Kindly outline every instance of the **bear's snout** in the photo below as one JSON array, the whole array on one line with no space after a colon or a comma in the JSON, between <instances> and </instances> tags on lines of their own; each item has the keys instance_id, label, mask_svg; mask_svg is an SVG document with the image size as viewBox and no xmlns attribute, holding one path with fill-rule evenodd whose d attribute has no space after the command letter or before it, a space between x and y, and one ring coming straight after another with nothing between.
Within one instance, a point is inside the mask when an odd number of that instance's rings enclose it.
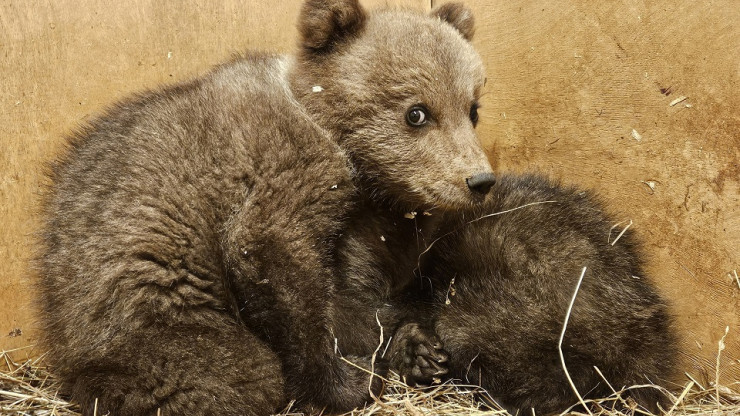
<instances>
[{"instance_id":1,"label":"bear's snout","mask_svg":"<svg viewBox=\"0 0 740 416\"><path fill-rule=\"evenodd\" d=\"M491 187L495 184L496 180L494 174L489 172L476 174L466 179L467 187L474 192L484 195L488 193Z\"/></svg>"}]
</instances>

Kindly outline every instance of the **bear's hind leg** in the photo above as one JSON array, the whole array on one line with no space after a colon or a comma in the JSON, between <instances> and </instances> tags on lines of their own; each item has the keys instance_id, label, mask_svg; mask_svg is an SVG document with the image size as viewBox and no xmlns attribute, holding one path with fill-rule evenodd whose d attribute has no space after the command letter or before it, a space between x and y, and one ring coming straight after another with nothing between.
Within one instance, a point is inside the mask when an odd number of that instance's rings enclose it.
<instances>
[{"instance_id":1,"label":"bear's hind leg","mask_svg":"<svg viewBox=\"0 0 740 416\"><path fill-rule=\"evenodd\" d=\"M103 351L93 356L80 356L70 362L73 367L66 376L73 398L81 405L83 415L108 414L120 416L133 415L170 415L265 415L276 411L284 404L282 378L279 360L265 345L254 336L241 328L206 328L194 326L151 326L131 334L114 338Z\"/></svg>"}]
</instances>

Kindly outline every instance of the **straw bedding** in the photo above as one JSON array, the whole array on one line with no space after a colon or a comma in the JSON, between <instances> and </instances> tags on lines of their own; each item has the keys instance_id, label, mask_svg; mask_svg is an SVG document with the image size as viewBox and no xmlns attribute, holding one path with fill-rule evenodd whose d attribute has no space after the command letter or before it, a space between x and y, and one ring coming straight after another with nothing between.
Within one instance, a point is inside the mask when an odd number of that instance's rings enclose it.
<instances>
[{"instance_id":1,"label":"straw bedding","mask_svg":"<svg viewBox=\"0 0 740 416\"><path fill-rule=\"evenodd\" d=\"M386 383L387 387L382 397L362 408L346 414L354 416L441 415L445 416L462 415L480 416L487 415L510 415L502 408L483 390L475 386L447 383L424 388L413 388L405 385L393 373ZM11 350L0 352L0 414L51 416L79 416L78 408L59 393L60 385L51 372L42 363L43 357L16 363L11 357ZM669 391L657 386L652 387L662 390L671 400L672 407L664 409L666 414L677 415L740 415L740 381L726 386L704 385L691 379L683 386L677 386ZM615 392L612 396L597 400L585 400L592 415L651 415L623 396L625 390ZM289 407L279 415L286 416L302 415ZM584 415L589 414L582 409L569 414ZM15 356L20 355L24 351L15 351Z\"/></svg>"}]
</instances>

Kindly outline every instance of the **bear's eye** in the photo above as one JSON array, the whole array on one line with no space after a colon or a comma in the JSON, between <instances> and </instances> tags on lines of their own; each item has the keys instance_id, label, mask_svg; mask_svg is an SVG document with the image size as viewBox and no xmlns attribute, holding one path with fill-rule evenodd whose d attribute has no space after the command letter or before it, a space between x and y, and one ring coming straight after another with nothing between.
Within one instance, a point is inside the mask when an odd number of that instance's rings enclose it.
<instances>
[{"instance_id":1,"label":"bear's eye","mask_svg":"<svg viewBox=\"0 0 740 416\"><path fill-rule=\"evenodd\" d=\"M406 116L406 120L409 125L414 127L418 127L423 125L427 123L428 119L428 115L426 109L420 106L414 106L408 110Z\"/></svg>"},{"instance_id":2,"label":"bear's eye","mask_svg":"<svg viewBox=\"0 0 740 416\"><path fill-rule=\"evenodd\" d=\"M477 126L478 121L479 119L478 110L480 107L479 103L476 102L471 105L470 112L470 119L474 127Z\"/></svg>"}]
</instances>

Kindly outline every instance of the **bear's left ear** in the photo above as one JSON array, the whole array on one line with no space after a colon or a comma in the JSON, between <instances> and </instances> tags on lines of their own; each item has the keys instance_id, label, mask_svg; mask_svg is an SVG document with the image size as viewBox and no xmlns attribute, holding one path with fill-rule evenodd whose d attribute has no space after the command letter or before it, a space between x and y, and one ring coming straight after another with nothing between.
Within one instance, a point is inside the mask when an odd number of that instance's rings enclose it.
<instances>
[{"instance_id":1,"label":"bear's left ear","mask_svg":"<svg viewBox=\"0 0 740 416\"><path fill-rule=\"evenodd\" d=\"M435 16L455 27L462 35L466 40L471 41L475 31L473 14L467 7L460 3L447 3L432 11L431 16L435 17Z\"/></svg>"},{"instance_id":2,"label":"bear's left ear","mask_svg":"<svg viewBox=\"0 0 740 416\"><path fill-rule=\"evenodd\" d=\"M306 0L301 11L298 25L301 38L301 46L309 50L317 52L328 52L336 45L354 36L363 29L366 19L366 13L356 0Z\"/></svg>"}]
</instances>

